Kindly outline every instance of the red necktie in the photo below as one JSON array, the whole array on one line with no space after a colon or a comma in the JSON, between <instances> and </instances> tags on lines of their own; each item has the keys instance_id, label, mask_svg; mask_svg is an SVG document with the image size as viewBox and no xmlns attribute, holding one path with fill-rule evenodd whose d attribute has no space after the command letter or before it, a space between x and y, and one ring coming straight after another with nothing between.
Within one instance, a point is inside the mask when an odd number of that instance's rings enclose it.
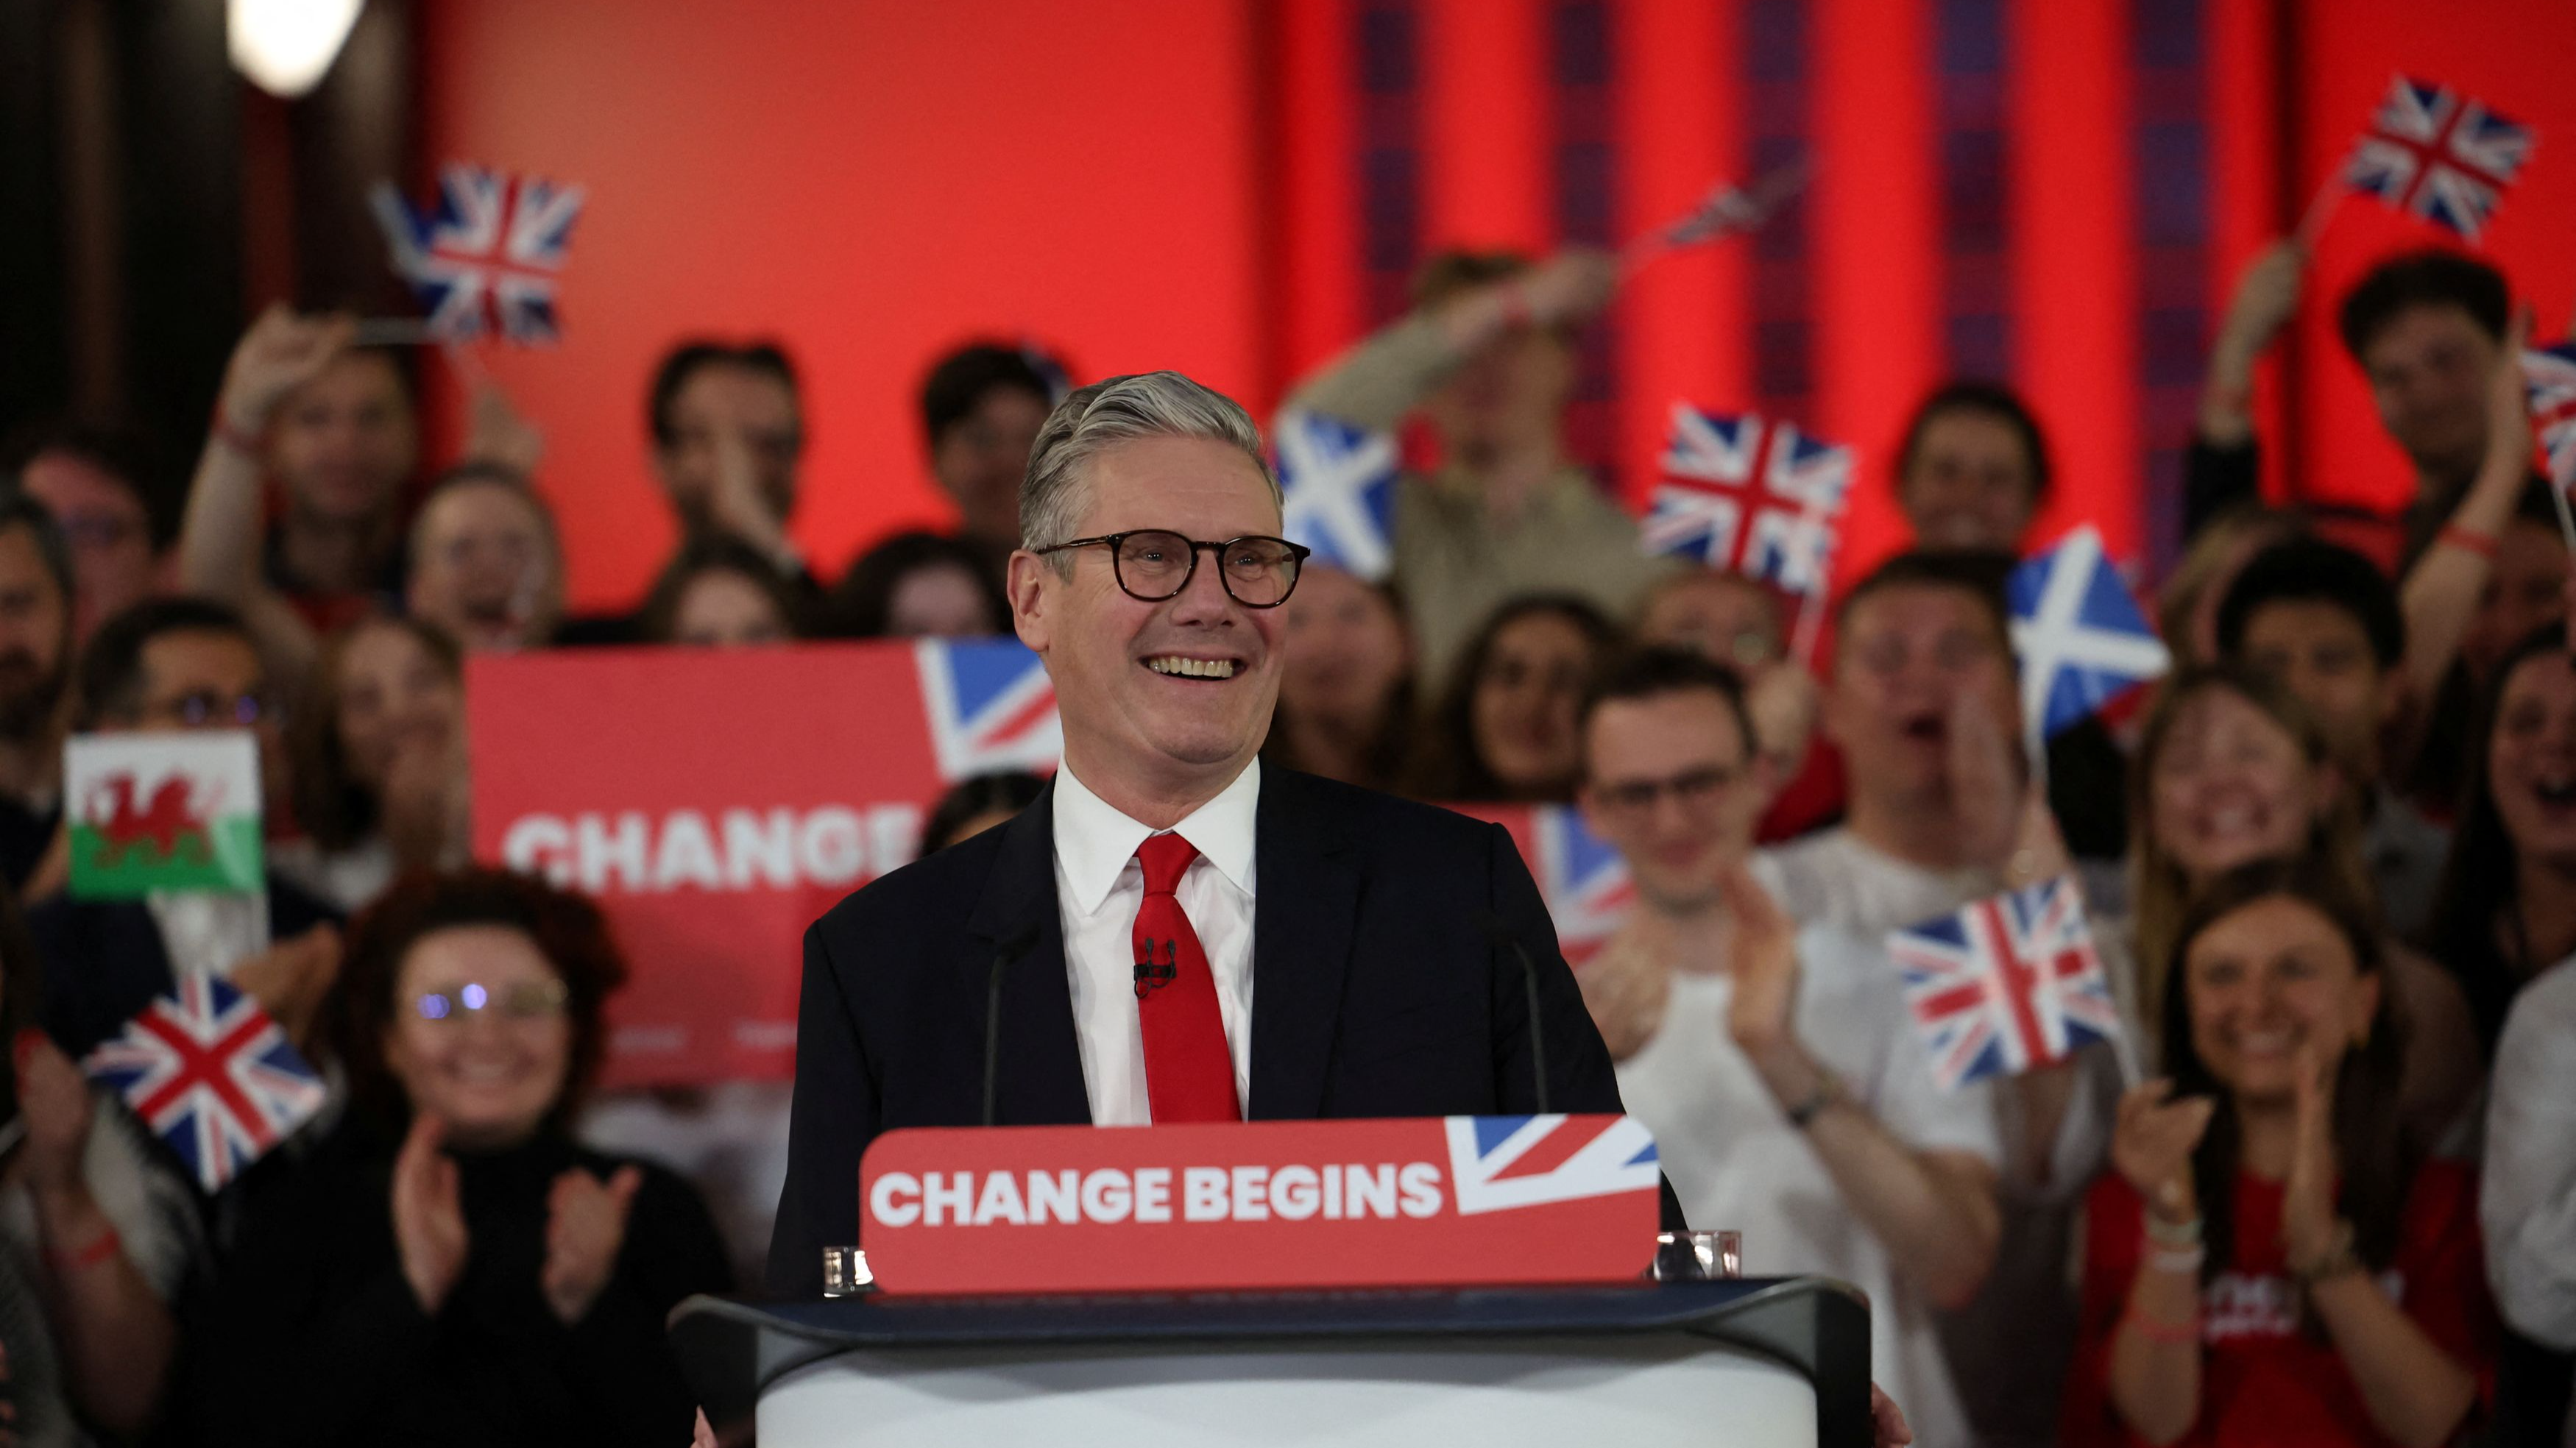
<instances>
[{"instance_id":1,"label":"red necktie","mask_svg":"<svg viewBox=\"0 0 2576 1448\"><path fill-rule=\"evenodd\" d=\"M1138 1002L1152 1121L1158 1124L1240 1121L1233 1070L1212 974L1199 938L1176 897L1177 886L1197 851L1185 838L1169 833L1147 838L1136 853L1144 875L1144 893L1133 932Z\"/></svg>"}]
</instances>

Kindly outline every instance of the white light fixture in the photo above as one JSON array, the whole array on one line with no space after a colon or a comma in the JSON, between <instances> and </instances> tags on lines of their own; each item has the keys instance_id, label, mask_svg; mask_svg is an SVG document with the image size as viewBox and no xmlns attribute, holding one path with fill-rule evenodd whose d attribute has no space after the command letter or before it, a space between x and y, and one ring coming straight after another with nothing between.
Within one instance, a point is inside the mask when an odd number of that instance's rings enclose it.
<instances>
[{"instance_id":1,"label":"white light fixture","mask_svg":"<svg viewBox=\"0 0 2576 1448\"><path fill-rule=\"evenodd\" d=\"M233 66L263 90L289 100L309 92L326 73L345 42L365 0L227 0L228 53Z\"/></svg>"}]
</instances>

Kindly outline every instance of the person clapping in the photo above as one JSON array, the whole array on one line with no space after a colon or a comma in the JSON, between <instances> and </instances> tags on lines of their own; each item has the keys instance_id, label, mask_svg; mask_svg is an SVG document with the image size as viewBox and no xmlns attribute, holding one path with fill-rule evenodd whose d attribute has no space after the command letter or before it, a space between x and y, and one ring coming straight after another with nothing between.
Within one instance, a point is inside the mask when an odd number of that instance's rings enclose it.
<instances>
[{"instance_id":1,"label":"person clapping","mask_svg":"<svg viewBox=\"0 0 2576 1448\"><path fill-rule=\"evenodd\" d=\"M210 1326L203 1387L213 1436L239 1442L545 1444L679 1442L694 1410L661 1331L667 1311L689 1293L726 1290L730 1275L704 1205L680 1179L657 1166L605 1157L573 1145L566 1126L604 1052L603 1002L625 971L595 907L530 878L478 870L402 880L358 926L328 1017L352 1086L350 1117L246 1225Z\"/></svg>"},{"instance_id":2,"label":"person clapping","mask_svg":"<svg viewBox=\"0 0 2576 1448\"><path fill-rule=\"evenodd\" d=\"M2378 934L2342 876L2313 862L2260 862L2215 883L2203 895L2180 933L2163 1009L2169 1077L2134 1087L2121 1102L2109 1171L2090 1195L2082 1331L2061 1442L2432 1445L2450 1440L2477 1405L2491 1376L2495 1324L2482 1275L2472 1171L2463 1164L2426 1158L2401 1121L2401 1060Z\"/></svg>"}]
</instances>

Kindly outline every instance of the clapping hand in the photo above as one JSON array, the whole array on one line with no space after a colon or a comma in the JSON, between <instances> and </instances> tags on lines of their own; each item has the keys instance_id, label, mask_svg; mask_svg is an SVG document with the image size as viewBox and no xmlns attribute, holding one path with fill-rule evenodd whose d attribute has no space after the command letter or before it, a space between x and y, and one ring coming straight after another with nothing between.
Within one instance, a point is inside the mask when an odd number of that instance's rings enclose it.
<instances>
[{"instance_id":1,"label":"clapping hand","mask_svg":"<svg viewBox=\"0 0 2576 1448\"><path fill-rule=\"evenodd\" d=\"M2332 1104L2336 1070L2310 1042L2297 1051L2294 1150L2284 1189L2281 1230L2286 1259L2294 1269L2319 1263L2334 1256L2340 1228L2335 1199L2337 1164L2333 1139Z\"/></svg>"},{"instance_id":2,"label":"clapping hand","mask_svg":"<svg viewBox=\"0 0 2576 1448\"><path fill-rule=\"evenodd\" d=\"M1719 880L1719 893L1733 930L1729 953L1734 988L1729 1005L1729 1029L1734 1040L1757 1064L1783 1046L1794 1045L1793 1018L1800 976L1794 923L1740 860L1729 863Z\"/></svg>"},{"instance_id":3,"label":"clapping hand","mask_svg":"<svg viewBox=\"0 0 2576 1448\"><path fill-rule=\"evenodd\" d=\"M83 1162L95 1108L87 1079L78 1068L41 1030L22 1030L14 1046L18 1100L26 1131L24 1156L29 1185L39 1193L70 1187L82 1180Z\"/></svg>"},{"instance_id":4,"label":"clapping hand","mask_svg":"<svg viewBox=\"0 0 2576 1448\"><path fill-rule=\"evenodd\" d=\"M424 1312L434 1316L445 1303L465 1265L470 1242L461 1206L459 1168L441 1149L445 1126L435 1115L423 1111L416 1116L395 1163L392 1186L392 1214L402 1270Z\"/></svg>"},{"instance_id":5,"label":"clapping hand","mask_svg":"<svg viewBox=\"0 0 2576 1448\"><path fill-rule=\"evenodd\" d=\"M2023 832L2028 781L2017 743L1998 725L1989 701L1977 690L1963 687L1950 698L1945 723L1948 788L1965 858L2000 869L2009 860Z\"/></svg>"},{"instance_id":6,"label":"clapping hand","mask_svg":"<svg viewBox=\"0 0 2576 1448\"><path fill-rule=\"evenodd\" d=\"M2173 1081L2159 1077L2127 1090L2119 1101L2111 1149L2112 1165L2145 1202L2152 1213L2169 1221L2187 1221L2199 1215L2191 1157L2205 1134L2218 1103L2210 1097L2172 1099Z\"/></svg>"},{"instance_id":7,"label":"clapping hand","mask_svg":"<svg viewBox=\"0 0 2576 1448\"><path fill-rule=\"evenodd\" d=\"M604 1184L587 1170L576 1168L559 1175L552 1188L541 1284L546 1301L559 1320L569 1325L584 1318L613 1274L633 1199L643 1180L641 1169L631 1164L619 1169Z\"/></svg>"}]
</instances>

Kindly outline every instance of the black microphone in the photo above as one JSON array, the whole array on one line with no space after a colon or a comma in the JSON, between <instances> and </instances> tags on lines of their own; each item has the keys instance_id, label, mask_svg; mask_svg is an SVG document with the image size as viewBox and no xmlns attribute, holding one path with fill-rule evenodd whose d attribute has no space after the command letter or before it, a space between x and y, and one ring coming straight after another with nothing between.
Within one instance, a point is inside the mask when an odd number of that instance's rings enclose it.
<instances>
[{"instance_id":1,"label":"black microphone","mask_svg":"<svg viewBox=\"0 0 2576 1448\"><path fill-rule=\"evenodd\" d=\"M1489 941L1508 952L1520 964L1527 998L1527 1020L1537 1114L1550 1113L1549 1081L1540 1011L1539 975L1534 962L1515 934L1498 914L1487 912L1481 916L1480 923Z\"/></svg>"},{"instance_id":2,"label":"black microphone","mask_svg":"<svg viewBox=\"0 0 2576 1448\"><path fill-rule=\"evenodd\" d=\"M996 1126L998 1111L998 1064L1000 1051L1002 990L1006 969L1035 945L1041 928L1033 923L1006 940L997 948L989 971L985 1053L984 1059L982 1124L987 1127Z\"/></svg>"}]
</instances>

